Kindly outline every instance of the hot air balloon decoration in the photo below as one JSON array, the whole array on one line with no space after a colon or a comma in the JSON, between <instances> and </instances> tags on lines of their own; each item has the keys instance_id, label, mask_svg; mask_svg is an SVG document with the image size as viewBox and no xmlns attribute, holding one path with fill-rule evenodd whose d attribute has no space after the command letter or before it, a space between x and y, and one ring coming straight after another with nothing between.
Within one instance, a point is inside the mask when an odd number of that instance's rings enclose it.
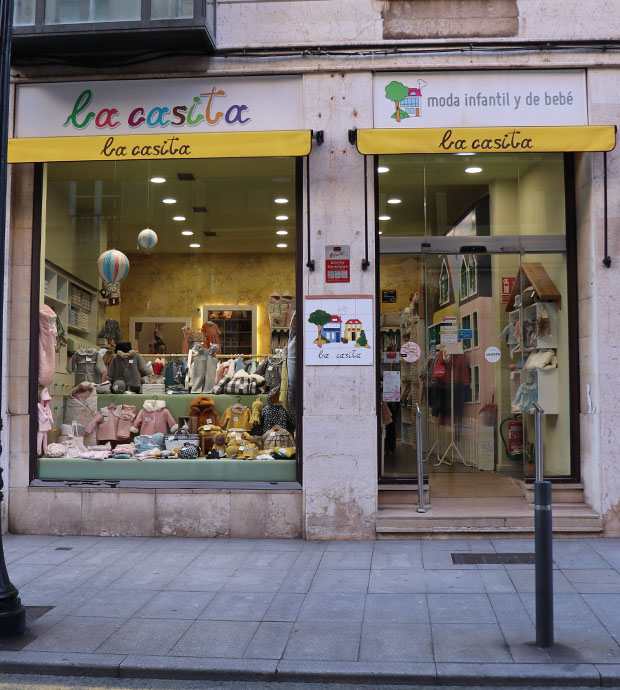
<instances>
[{"instance_id":1,"label":"hot air balloon decoration","mask_svg":"<svg viewBox=\"0 0 620 690\"><path fill-rule=\"evenodd\" d=\"M147 250L151 250L158 242L158 238L157 234L153 230L149 228L144 228L138 235L138 245L143 248Z\"/></svg>"},{"instance_id":2,"label":"hot air balloon decoration","mask_svg":"<svg viewBox=\"0 0 620 690\"><path fill-rule=\"evenodd\" d=\"M101 293L111 307L120 304L120 283L128 274L130 265L127 256L118 250L112 249L101 254L97 262L97 269L99 274L103 281L103 289Z\"/></svg>"}]
</instances>

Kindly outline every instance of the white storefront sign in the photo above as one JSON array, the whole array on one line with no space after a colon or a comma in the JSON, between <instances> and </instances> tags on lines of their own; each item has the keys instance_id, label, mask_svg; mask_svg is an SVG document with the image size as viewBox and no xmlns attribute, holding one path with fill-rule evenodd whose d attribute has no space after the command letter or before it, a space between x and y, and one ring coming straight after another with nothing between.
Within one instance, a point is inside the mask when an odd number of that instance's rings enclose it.
<instances>
[{"instance_id":1,"label":"white storefront sign","mask_svg":"<svg viewBox=\"0 0 620 690\"><path fill-rule=\"evenodd\" d=\"M375 356L374 345L373 301L371 296L349 296L311 296L305 298L304 331L304 352L305 364L310 366L333 365L373 365Z\"/></svg>"},{"instance_id":2,"label":"white storefront sign","mask_svg":"<svg viewBox=\"0 0 620 690\"><path fill-rule=\"evenodd\" d=\"M575 126L588 124L585 70L516 70L511 71L434 72L379 73L374 76L374 127L378 129L394 128L398 129L419 128L501 126Z\"/></svg>"},{"instance_id":3,"label":"white storefront sign","mask_svg":"<svg viewBox=\"0 0 620 690\"><path fill-rule=\"evenodd\" d=\"M300 129L302 121L302 99L301 78L294 76L275 77L162 79L24 84L17 87L14 137L45 137L141 134L295 130Z\"/></svg>"}]
</instances>

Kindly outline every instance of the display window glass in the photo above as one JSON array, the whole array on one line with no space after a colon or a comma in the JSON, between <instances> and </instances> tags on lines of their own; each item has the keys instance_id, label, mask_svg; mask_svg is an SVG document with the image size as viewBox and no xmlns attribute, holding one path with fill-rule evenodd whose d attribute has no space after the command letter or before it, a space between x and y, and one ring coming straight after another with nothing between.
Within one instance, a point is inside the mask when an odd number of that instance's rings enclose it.
<instances>
[{"instance_id":1,"label":"display window glass","mask_svg":"<svg viewBox=\"0 0 620 690\"><path fill-rule=\"evenodd\" d=\"M562 154L489 155L479 156L379 156L376 164L387 171L378 175L377 222L382 234L377 239L380 255L379 287L396 289L397 314L381 315L381 327L398 329L400 343L416 342L422 354L416 362L400 358L382 361L381 368L398 372L401 384L400 402L380 402L390 408L392 423L381 427L380 476L384 479L416 477L416 443L423 445L424 473L486 473L497 480L490 491L504 496L520 490L508 480L534 476L534 402L543 408L544 473L550 477L569 477L573 472L572 456L576 431L570 419L576 403L570 390L574 380L574 344L569 337L571 318L566 243L566 204L564 158ZM416 403L422 410L422 438L416 438Z\"/></svg>"},{"instance_id":2,"label":"display window glass","mask_svg":"<svg viewBox=\"0 0 620 690\"><path fill-rule=\"evenodd\" d=\"M44 165L40 255L37 468L37 477L52 480L130 480L290 482L297 478L296 198L299 192L296 158L233 159L54 163Z\"/></svg>"}]
</instances>

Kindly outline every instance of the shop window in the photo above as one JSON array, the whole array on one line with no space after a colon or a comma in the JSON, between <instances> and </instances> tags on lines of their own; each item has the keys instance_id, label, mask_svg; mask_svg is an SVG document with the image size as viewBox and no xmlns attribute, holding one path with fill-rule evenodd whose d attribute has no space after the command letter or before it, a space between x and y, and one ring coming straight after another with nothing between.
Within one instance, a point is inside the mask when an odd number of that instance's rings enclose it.
<instances>
[{"instance_id":1,"label":"shop window","mask_svg":"<svg viewBox=\"0 0 620 690\"><path fill-rule=\"evenodd\" d=\"M472 326L472 319L471 315L466 315L461 318L461 328L471 330ZM462 340L463 349L467 351L472 349L472 340L468 338Z\"/></svg>"},{"instance_id":2,"label":"shop window","mask_svg":"<svg viewBox=\"0 0 620 690\"><path fill-rule=\"evenodd\" d=\"M477 277L477 261L475 255L471 255L469 259L468 274L469 283L468 290L468 296L472 296L476 294L478 290Z\"/></svg>"},{"instance_id":3,"label":"shop window","mask_svg":"<svg viewBox=\"0 0 620 690\"><path fill-rule=\"evenodd\" d=\"M473 348L479 348L479 341L478 318L478 312L474 311L472 317L473 342Z\"/></svg>"},{"instance_id":4,"label":"shop window","mask_svg":"<svg viewBox=\"0 0 620 690\"><path fill-rule=\"evenodd\" d=\"M439 277L439 301L440 305L444 305L449 303L449 274L447 265L445 261L442 264L441 271Z\"/></svg>"},{"instance_id":5,"label":"shop window","mask_svg":"<svg viewBox=\"0 0 620 690\"><path fill-rule=\"evenodd\" d=\"M463 301L468 297L469 293L469 285L468 266L464 257L461 261L460 276L460 300Z\"/></svg>"},{"instance_id":6,"label":"shop window","mask_svg":"<svg viewBox=\"0 0 620 690\"><path fill-rule=\"evenodd\" d=\"M39 402L50 414L37 438L39 478L64 480L293 481L297 478L296 257L296 160L292 158L222 160L47 163L40 296L40 343Z\"/></svg>"}]
</instances>

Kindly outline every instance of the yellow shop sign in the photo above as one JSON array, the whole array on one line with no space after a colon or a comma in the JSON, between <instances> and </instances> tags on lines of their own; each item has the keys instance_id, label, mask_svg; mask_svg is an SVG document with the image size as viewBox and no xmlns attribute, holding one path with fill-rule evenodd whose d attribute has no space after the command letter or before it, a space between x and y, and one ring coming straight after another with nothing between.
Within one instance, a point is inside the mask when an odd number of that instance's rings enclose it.
<instances>
[{"instance_id":1,"label":"yellow shop sign","mask_svg":"<svg viewBox=\"0 0 620 690\"><path fill-rule=\"evenodd\" d=\"M190 158L270 157L279 156L306 156L311 150L311 130L295 130L289 131L226 132L131 135L122 135L20 138L10 139L8 143L8 163L110 160L136 160Z\"/></svg>"},{"instance_id":2,"label":"yellow shop sign","mask_svg":"<svg viewBox=\"0 0 620 690\"><path fill-rule=\"evenodd\" d=\"M420 128L403 130L385 129L363 129L357 131L357 149L363 154L410 154L505 153L602 151L611 151L615 146L615 126L515 127L453 128Z\"/></svg>"}]
</instances>

